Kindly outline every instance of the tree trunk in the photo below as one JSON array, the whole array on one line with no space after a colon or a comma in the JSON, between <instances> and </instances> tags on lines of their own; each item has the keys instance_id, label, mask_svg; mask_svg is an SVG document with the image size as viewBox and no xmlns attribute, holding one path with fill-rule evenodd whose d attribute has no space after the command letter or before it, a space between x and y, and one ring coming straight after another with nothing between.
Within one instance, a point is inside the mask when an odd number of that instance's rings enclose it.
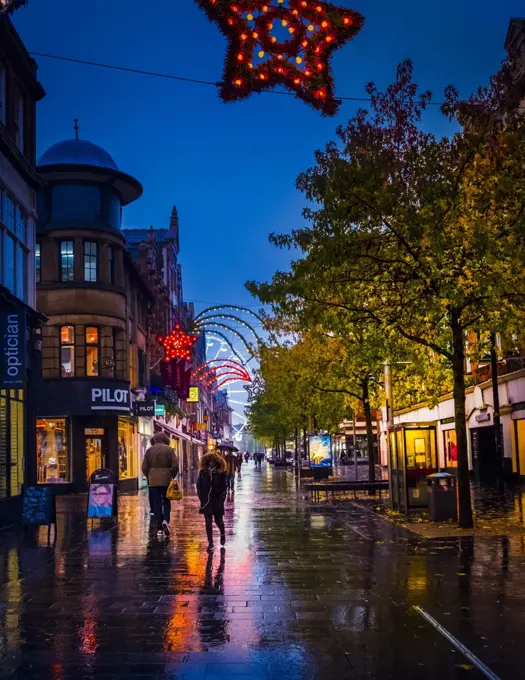
<instances>
[{"instance_id":1,"label":"tree trunk","mask_svg":"<svg viewBox=\"0 0 525 680\"><path fill-rule=\"evenodd\" d=\"M295 453L295 465L296 473L298 476L300 467L299 464L299 432L297 427L296 425L294 433Z\"/></svg>"},{"instance_id":2,"label":"tree trunk","mask_svg":"<svg viewBox=\"0 0 525 680\"><path fill-rule=\"evenodd\" d=\"M375 455L374 438L372 417L369 398L369 389L368 378L363 381L363 405L365 418L367 439L367 445L369 469L369 481L375 481Z\"/></svg>"},{"instance_id":3,"label":"tree trunk","mask_svg":"<svg viewBox=\"0 0 525 680\"><path fill-rule=\"evenodd\" d=\"M452 312L451 321L451 326L453 338L453 387L458 466L458 495L459 527L464 528L473 528L473 517L471 500L467 441L464 364L465 354L463 331L458 319L458 315Z\"/></svg>"}]
</instances>

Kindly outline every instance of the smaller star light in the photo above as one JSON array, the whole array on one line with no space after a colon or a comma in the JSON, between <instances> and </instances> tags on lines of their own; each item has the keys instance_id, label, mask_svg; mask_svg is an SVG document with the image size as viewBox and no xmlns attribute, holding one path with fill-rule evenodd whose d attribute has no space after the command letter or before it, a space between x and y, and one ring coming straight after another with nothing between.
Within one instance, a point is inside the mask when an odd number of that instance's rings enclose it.
<instances>
[{"instance_id":1,"label":"smaller star light","mask_svg":"<svg viewBox=\"0 0 525 680\"><path fill-rule=\"evenodd\" d=\"M27 0L0 0L0 14L6 14L13 13L14 11L27 4Z\"/></svg>"},{"instance_id":2,"label":"smaller star light","mask_svg":"<svg viewBox=\"0 0 525 680\"><path fill-rule=\"evenodd\" d=\"M169 336L162 337L158 337L158 341L163 345L165 354L164 359L166 361L177 359L191 360L191 351L193 346L198 339L198 335L189 334L184 331L178 322Z\"/></svg>"},{"instance_id":3,"label":"smaller star light","mask_svg":"<svg viewBox=\"0 0 525 680\"><path fill-rule=\"evenodd\" d=\"M342 47L360 31L365 19L356 11L321 0L196 0L211 21L215 22L228 40L228 47L220 96L225 101L234 101L246 98L253 93L271 89L278 85L283 85L312 107L326 115L334 115L338 109L339 101L335 98L333 78L331 74L330 59L334 51Z\"/></svg>"}]
</instances>

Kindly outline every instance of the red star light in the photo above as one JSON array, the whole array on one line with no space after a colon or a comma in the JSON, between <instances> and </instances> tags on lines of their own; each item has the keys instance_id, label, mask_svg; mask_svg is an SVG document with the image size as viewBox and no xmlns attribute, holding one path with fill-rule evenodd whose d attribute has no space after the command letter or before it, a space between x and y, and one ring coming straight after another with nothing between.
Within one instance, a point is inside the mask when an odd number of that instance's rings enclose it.
<instances>
[{"instance_id":1,"label":"red star light","mask_svg":"<svg viewBox=\"0 0 525 680\"><path fill-rule=\"evenodd\" d=\"M177 359L191 360L191 348L198 339L198 335L189 334L184 331L178 322L169 336L162 337L158 337L158 341L164 346L164 360L169 361Z\"/></svg>"},{"instance_id":2,"label":"red star light","mask_svg":"<svg viewBox=\"0 0 525 680\"><path fill-rule=\"evenodd\" d=\"M296 96L326 115L333 115L337 112L339 103L334 95L334 86L329 61L332 52L341 47L358 33L365 19L357 12L325 2L316 2L312 0L196 0L208 17L219 26L229 43L220 95L224 101L233 101L246 98L254 92L261 92L280 84L293 91Z\"/></svg>"}]
</instances>

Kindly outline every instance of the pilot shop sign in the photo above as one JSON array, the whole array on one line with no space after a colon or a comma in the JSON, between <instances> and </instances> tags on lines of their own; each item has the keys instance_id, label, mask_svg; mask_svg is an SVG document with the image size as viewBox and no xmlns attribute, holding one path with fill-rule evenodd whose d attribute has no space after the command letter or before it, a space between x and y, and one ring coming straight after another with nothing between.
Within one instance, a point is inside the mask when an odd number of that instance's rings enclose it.
<instances>
[{"instance_id":1,"label":"pilot shop sign","mask_svg":"<svg viewBox=\"0 0 525 680\"><path fill-rule=\"evenodd\" d=\"M26 328L25 311L19 311L13 312L1 311L0 316L0 387L5 389L10 388L16 388L23 389L25 385L25 378L26 370L25 361L26 353L25 340Z\"/></svg>"},{"instance_id":2,"label":"pilot shop sign","mask_svg":"<svg viewBox=\"0 0 525 680\"><path fill-rule=\"evenodd\" d=\"M122 389L106 387L91 387L91 411L110 411L129 412L130 408L129 389Z\"/></svg>"}]
</instances>

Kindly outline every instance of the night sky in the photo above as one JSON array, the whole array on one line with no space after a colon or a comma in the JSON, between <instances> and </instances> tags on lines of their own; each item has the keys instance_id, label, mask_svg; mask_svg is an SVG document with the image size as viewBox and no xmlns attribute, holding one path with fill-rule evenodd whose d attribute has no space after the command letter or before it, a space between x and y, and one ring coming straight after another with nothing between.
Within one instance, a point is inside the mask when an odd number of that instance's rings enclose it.
<instances>
[{"instance_id":1,"label":"night sky","mask_svg":"<svg viewBox=\"0 0 525 680\"><path fill-rule=\"evenodd\" d=\"M106 148L122 170L135 176L144 184L144 197L124 211L124 225L129 228L166 227L173 203L179 208L185 298L203 308L205 302L255 303L244 289L246 279L268 279L277 268L285 266L289 255L276 251L267 241L269 231L288 231L300 224L303 198L295 188L296 175L312 163L314 151L334 137L335 127L352 117L358 105L347 101L336 119L325 119L294 98L263 94L237 104L222 105L214 88L58 62L39 57L39 77L48 94L38 109L38 153L53 143L73 136L73 117L80 119L80 136ZM416 80L439 99L445 85L454 83L463 97L487 79L504 57L503 45L510 17L525 16L523 4L517 0L443 0L438 3L409 0L398 3L387 0L373 2L342 0L343 4L365 15L365 27L355 39L335 55L333 63L338 95L363 96L365 83L373 79L382 87L392 80L397 62L410 56L414 62ZM225 40L192 0L31 0L13 19L29 50L217 81L221 78ZM439 135L447 130L436 112L426 114L424 126Z\"/></svg>"}]
</instances>

